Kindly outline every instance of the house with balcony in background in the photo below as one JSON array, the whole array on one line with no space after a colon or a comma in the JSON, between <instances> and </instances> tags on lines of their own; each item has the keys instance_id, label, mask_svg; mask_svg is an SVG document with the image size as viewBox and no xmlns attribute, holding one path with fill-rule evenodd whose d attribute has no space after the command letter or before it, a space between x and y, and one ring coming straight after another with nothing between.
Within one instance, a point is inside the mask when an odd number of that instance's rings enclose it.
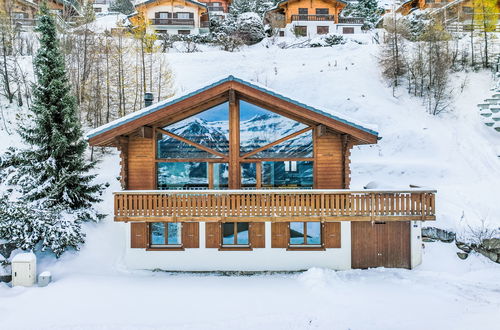
<instances>
[{"instance_id":1,"label":"house with balcony in background","mask_svg":"<svg viewBox=\"0 0 500 330\"><path fill-rule=\"evenodd\" d=\"M318 35L323 35L331 33L340 34L348 34L361 33L364 19L355 17L342 17L341 14L343 9L348 5L349 1L339 0L285 0L280 2L265 14L265 23L278 30L278 35L288 37L297 36L314 37Z\"/></svg>"},{"instance_id":2,"label":"house with balcony in background","mask_svg":"<svg viewBox=\"0 0 500 330\"><path fill-rule=\"evenodd\" d=\"M209 11L208 6L204 3L192 0L144 0L135 3L136 12L129 16L132 25L137 24L137 17L140 12L149 22L152 29L158 33L175 34L200 34L209 32Z\"/></svg>"},{"instance_id":3,"label":"house with balcony in background","mask_svg":"<svg viewBox=\"0 0 500 330\"><path fill-rule=\"evenodd\" d=\"M474 10L472 0L409 0L404 2L396 9L396 13L399 13L403 15L409 15L417 10L428 13L430 16L439 17L444 24L445 28L450 32L464 32L473 30L481 32L484 30L484 26L479 22L473 20ZM496 28L496 32L500 32L500 0L498 0L496 6L498 10L497 10L496 14L499 21Z\"/></svg>"},{"instance_id":4,"label":"house with balcony in background","mask_svg":"<svg viewBox=\"0 0 500 330\"><path fill-rule=\"evenodd\" d=\"M338 269L385 267L413 268L421 263L421 222L435 220L435 191L422 189L394 190L350 190L350 153L354 146L377 144L378 133L363 125L313 107L249 81L229 76L198 89L157 103L93 130L86 135L91 146L114 147L119 150L121 162L120 179L123 190L114 192L114 218L117 228L125 231L125 263L132 269L159 269L177 271L288 271L319 267Z\"/></svg>"}]
</instances>

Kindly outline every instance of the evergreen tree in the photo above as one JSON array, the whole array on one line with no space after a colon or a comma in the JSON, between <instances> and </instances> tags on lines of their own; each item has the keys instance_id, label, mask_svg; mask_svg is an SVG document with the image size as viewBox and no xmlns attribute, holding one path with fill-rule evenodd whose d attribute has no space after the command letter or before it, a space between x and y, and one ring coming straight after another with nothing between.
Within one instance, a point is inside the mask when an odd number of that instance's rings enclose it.
<instances>
[{"instance_id":1,"label":"evergreen tree","mask_svg":"<svg viewBox=\"0 0 500 330\"><path fill-rule=\"evenodd\" d=\"M240 15L244 13L253 12L259 14L260 17L263 17L265 12L276 5L280 0L233 0L230 6L230 13L236 16Z\"/></svg>"},{"instance_id":2,"label":"evergreen tree","mask_svg":"<svg viewBox=\"0 0 500 330\"><path fill-rule=\"evenodd\" d=\"M380 7L377 0L359 0L357 3L349 4L345 10L341 13L346 17L361 17L365 19L364 29L370 29L374 28L377 23L380 19L384 13L384 9Z\"/></svg>"},{"instance_id":3,"label":"evergreen tree","mask_svg":"<svg viewBox=\"0 0 500 330\"><path fill-rule=\"evenodd\" d=\"M82 130L77 113L76 101L71 93L66 73L64 59L57 36L55 22L47 7L43 4L36 29L40 34L40 47L34 59L34 70L36 81L33 87L33 103L28 120L21 124L18 132L28 147L23 149L10 148L3 160L0 170L3 177L8 177L7 183L16 187L22 195L20 199L25 202L38 202L46 208L59 208L79 214L80 220L98 220L104 216L97 213L92 209L92 203L99 202L104 185L91 183L96 176L87 174L96 164L83 159L87 144L82 137Z\"/></svg>"},{"instance_id":4,"label":"evergreen tree","mask_svg":"<svg viewBox=\"0 0 500 330\"><path fill-rule=\"evenodd\" d=\"M109 9L112 11L119 12L127 15L133 13L135 10L135 8L131 1L132 0L115 0L111 5Z\"/></svg>"}]
</instances>

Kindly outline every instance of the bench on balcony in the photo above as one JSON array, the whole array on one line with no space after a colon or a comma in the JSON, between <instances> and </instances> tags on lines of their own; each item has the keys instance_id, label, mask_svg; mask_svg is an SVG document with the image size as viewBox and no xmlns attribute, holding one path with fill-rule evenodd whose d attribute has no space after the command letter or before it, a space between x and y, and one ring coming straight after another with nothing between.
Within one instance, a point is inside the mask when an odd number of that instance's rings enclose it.
<instances>
[{"instance_id":1,"label":"bench on balcony","mask_svg":"<svg viewBox=\"0 0 500 330\"><path fill-rule=\"evenodd\" d=\"M271 221L278 222L301 221L382 221L435 220L435 191L414 189L406 191L350 190L324 190L314 189L312 190L189 190L123 191L114 193L114 210L115 221L180 221L184 222L195 221Z\"/></svg>"}]
</instances>

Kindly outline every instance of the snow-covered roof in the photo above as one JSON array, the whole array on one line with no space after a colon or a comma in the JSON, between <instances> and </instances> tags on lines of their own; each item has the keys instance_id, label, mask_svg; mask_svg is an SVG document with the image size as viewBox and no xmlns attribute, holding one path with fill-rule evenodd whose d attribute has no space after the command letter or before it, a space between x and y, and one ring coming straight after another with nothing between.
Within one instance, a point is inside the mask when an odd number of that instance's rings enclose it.
<instances>
[{"instance_id":1,"label":"snow-covered roof","mask_svg":"<svg viewBox=\"0 0 500 330\"><path fill-rule=\"evenodd\" d=\"M281 5L290 1L292 0L284 0L277 3L275 3L277 4L266 11L272 11L278 9L280 6ZM346 0L331 0L333 1L340 2L346 4L346 5L350 3L350 1Z\"/></svg>"},{"instance_id":2,"label":"snow-covered roof","mask_svg":"<svg viewBox=\"0 0 500 330\"><path fill-rule=\"evenodd\" d=\"M224 78L216 80L203 87L195 89L177 96L172 97L132 113L94 129L88 132L85 137L87 140L118 127L165 108L216 86L227 82L234 81L266 93L278 98L337 121L358 129L373 135L378 136L378 132L368 127L369 125L359 123L352 119L348 119L344 116L340 114L333 114L332 111L311 106L299 101L283 95L262 85L230 75Z\"/></svg>"},{"instance_id":3,"label":"snow-covered roof","mask_svg":"<svg viewBox=\"0 0 500 330\"><path fill-rule=\"evenodd\" d=\"M141 5L145 5L150 3L157 2L157 0L137 0L134 2L134 6L136 7ZM193 0L184 0L186 1L202 7L205 7L206 9L207 5L206 4Z\"/></svg>"}]
</instances>

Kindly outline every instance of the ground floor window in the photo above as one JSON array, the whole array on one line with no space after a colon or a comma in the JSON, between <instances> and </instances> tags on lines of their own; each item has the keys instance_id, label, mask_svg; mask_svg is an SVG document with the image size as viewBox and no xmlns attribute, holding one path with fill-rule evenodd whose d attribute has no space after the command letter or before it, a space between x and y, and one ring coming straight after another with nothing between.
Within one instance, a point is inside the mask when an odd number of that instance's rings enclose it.
<instances>
[{"instance_id":1,"label":"ground floor window","mask_svg":"<svg viewBox=\"0 0 500 330\"><path fill-rule=\"evenodd\" d=\"M317 26L317 34L328 34L329 32L329 26Z\"/></svg>"},{"instance_id":2,"label":"ground floor window","mask_svg":"<svg viewBox=\"0 0 500 330\"><path fill-rule=\"evenodd\" d=\"M320 222L291 222L289 228L289 242L290 246L304 246L319 247L322 245L321 224Z\"/></svg>"},{"instance_id":3,"label":"ground floor window","mask_svg":"<svg viewBox=\"0 0 500 330\"><path fill-rule=\"evenodd\" d=\"M250 243L249 238L249 222L227 222L222 224L222 246L249 246Z\"/></svg>"},{"instance_id":4,"label":"ground floor window","mask_svg":"<svg viewBox=\"0 0 500 330\"><path fill-rule=\"evenodd\" d=\"M302 36L307 36L307 26L298 26L298 25L294 27L294 30L295 34L297 37Z\"/></svg>"},{"instance_id":5,"label":"ground floor window","mask_svg":"<svg viewBox=\"0 0 500 330\"><path fill-rule=\"evenodd\" d=\"M346 34L354 34L354 28L352 27L343 27L343 32L341 33Z\"/></svg>"},{"instance_id":6,"label":"ground floor window","mask_svg":"<svg viewBox=\"0 0 500 330\"><path fill-rule=\"evenodd\" d=\"M167 246L178 247L182 245L181 227L181 223L169 223L160 222L156 223L150 223L150 237L151 247L160 247Z\"/></svg>"},{"instance_id":7,"label":"ground floor window","mask_svg":"<svg viewBox=\"0 0 500 330\"><path fill-rule=\"evenodd\" d=\"M178 30L178 34L181 35L188 35L190 34L190 30Z\"/></svg>"}]
</instances>

